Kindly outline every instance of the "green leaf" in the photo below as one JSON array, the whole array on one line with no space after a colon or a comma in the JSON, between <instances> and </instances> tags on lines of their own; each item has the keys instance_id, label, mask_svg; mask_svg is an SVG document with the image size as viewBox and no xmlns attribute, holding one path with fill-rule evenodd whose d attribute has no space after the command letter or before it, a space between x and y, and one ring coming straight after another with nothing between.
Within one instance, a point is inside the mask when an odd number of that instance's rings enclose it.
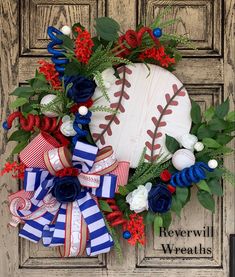
<instances>
[{"instance_id":1,"label":"green leaf","mask_svg":"<svg viewBox=\"0 0 235 277\"><path fill-rule=\"evenodd\" d=\"M211 191L206 181L204 180L202 180L198 183L197 184L198 188L201 190L209 192L211 195Z\"/></svg>"},{"instance_id":2,"label":"green leaf","mask_svg":"<svg viewBox=\"0 0 235 277\"><path fill-rule=\"evenodd\" d=\"M78 62L73 61L69 63L65 66L65 70L64 75L67 76L72 76L76 75L74 76L78 75L79 71L80 71L81 65L80 66L79 62Z\"/></svg>"},{"instance_id":3,"label":"green leaf","mask_svg":"<svg viewBox=\"0 0 235 277\"><path fill-rule=\"evenodd\" d=\"M173 195L172 198L172 203L171 210L175 212L176 213L178 217L180 217L181 209L182 209L182 205L180 201L176 198L176 195Z\"/></svg>"},{"instance_id":4,"label":"green leaf","mask_svg":"<svg viewBox=\"0 0 235 277\"><path fill-rule=\"evenodd\" d=\"M153 223L155 218L156 214L152 213L153 212L148 211L144 219L146 225L149 225Z\"/></svg>"},{"instance_id":5,"label":"green leaf","mask_svg":"<svg viewBox=\"0 0 235 277\"><path fill-rule=\"evenodd\" d=\"M167 212L162 214L161 214L163 221L163 226L164 228L169 229L170 226L172 221L172 216L170 211Z\"/></svg>"},{"instance_id":6,"label":"green leaf","mask_svg":"<svg viewBox=\"0 0 235 277\"><path fill-rule=\"evenodd\" d=\"M177 201L179 201L182 205L183 207L188 197L189 191L189 189L185 187L179 188L181 187L176 187L176 197Z\"/></svg>"},{"instance_id":7,"label":"green leaf","mask_svg":"<svg viewBox=\"0 0 235 277\"><path fill-rule=\"evenodd\" d=\"M161 235L160 234L160 228L163 227L163 220L161 216L160 215L156 215L158 216L155 216L154 221L154 231L157 236Z\"/></svg>"},{"instance_id":8,"label":"green leaf","mask_svg":"<svg viewBox=\"0 0 235 277\"><path fill-rule=\"evenodd\" d=\"M198 128L197 132L197 136L199 140L203 139L204 138L213 137L216 133L216 132L209 129L207 125L203 124Z\"/></svg>"},{"instance_id":9,"label":"green leaf","mask_svg":"<svg viewBox=\"0 0 235 277\"><path fill-rule=\"evenodd\" d=\"M209 148L213 148L216 149L222 146L215 140L211 138L204 138L202 141L205 146Z\"/></svg>"},{"instance_id":10,"label":"green leaf","mask_svg":"<svg viewBox=\"0 0 235 277\"><path fill-rule=\"evenodd\" d=\"M180 145L176 139L166 134L166 140L165 144L169 152L173 154L175 152L180 148Z\"/></svg>"},{"instance_id":11,"label":"green leaf","mask_svg":"<svg viewBox=\"0 0 235 277\"><path fill-rule=\"evenodd\" d=\"M13 155L16 154L20 153L28 144L28 141L21 141L23 142L19 142L13 150L11 154Z\"/></svg>"},{"instance_id":12,"label":"green leaf","mask_svg":"<svg viewBox=\"0 0 235 277\"><path fill-rule=\"evenodd\" d=\"M226 129L227 125L226 126L226 121L225 121L222 119L216 118L212 118L214 119L210 120L208 124L209 124L209 128L213 131L220 131Z\"/></svg>"},{"instance_id":13,"label":"green leaf","mask_svg":"<svg viewBox=\"0 0 235 277\"><path fill-rule=\"evenodd\" d=\"M56 36L63 41L63 44L59 46L63 48L64 48L68 49L67 48L73 51L74 49L74 42L69 36L62 34Z\"/></svg>"},{"instance_id":14,"label":"green leaf","mask_svg":"<svg viewBox=\"0 0 235 277\"><path fill-rule=\"evenodd\" d=\"M224 172L220 168L216 168L213 172L208 172L210 171L206 172L207 179L212 178L221 178Z\"/></svg>"},{"instance_id":15,"label":"green leaf","mask_svg":"<svg viewBox=\"0 0 235 277\"><path fill-rule=\"evenodd\" d=\"M20 98L18 98L13 102L10 104L10 108L13 109L17 108L24 105L25 104L29 102L29 99L18 97Z\"/></svg>"},{"instance_id":16,"label":"green leaf","mask_svg":"<svg viewBox=\"0 0 235 277\"><path fill-rule=\"evenodd\" d=\"M212 105L211 107L207 109L204 113L204 116L207 121L211 120L215 113L215 109Z\"/></svg>"},{"instance_id":17,"label":"green leaf","mask_svg":"<svg viewBox=\"0 0 235 277\"><path fill-rule=\"evenodd\" d=\"M229 112L226 118L227 121L231 122L235 122L235 111L230 111L232 112Z\"/></svg>"},{"instance_id":18,"label":"green leaf","mask_svg":"<svg viewBox=\"0 0 235 277\"><path fill-rule=\"evenodd\" d=\"M224 145L228 144L234 137L229 135L223 134L218 134L216 138L216 140L219 144Z\"/></svg>"},{"instance_id":19,"label":"green leaf","mask_svg":"<svg viewBox=\"0 0 235 277\"><path fill-rule=\"evenodd\" d=\"M219 180L217 179L211 179L207 182L210 189L211 193L216 195L219 196L223 196L223 189L221 184Z\"/></svg>"},{"instance_id":20,"label":"green leaf","mask_svg":"<svg viewBox=\"0 0 235 277\"><path fill-rule=\"evenodd\" d=\"M201 123L202 118L201 115L201 109L200 107L195 101L191 100L192 105L191 112L191 116L193 123L197 124Z\"/></svg>"},{"instance_id":21,"label":"green leaf","mask_svg":"<svg viewBox=\"0 0 235 277\"><path fill-rule=\"evenodd\" d=\"M29 97L34 95L35 92L34 91L31 87L19 87L17 88L10 94L16 96L23 98L29 98Z\"/></svg>"},{"instance_id":22,"label":"green leaf","mask_svg":"<svg viewBox=\"0 0 235 277\"><path fill-rule=\"evenodd\" d=\"M215 112L215 113L218 118L222 119L228 114L229 110L229 99L227 98L225 102L221 103L220 105L216 107Z\"/></svg>"},{"instance_id":23,"label":"green leaf","mask_svg":"<svg viewBox=\"0 0 235 277\"><path fill-rule=\"evenodd\" d=\"M231 132L235 131L235 126L234 122L231 122L227 121L226 124L226 129L223 131L227 133L233 133Z\"/></svg>"},{"instance_id":24,"label":"green leaf","mask_svg":"<svg viewBox=\"0 0 235 277\"><path fill-rule=\"evenodd\" d=\"M118 191L121 195L126 196L129 192L129 190L124 186L119 186Z\"/></svg>"},{"instance_id":25,"label":"green leaf","mask_svg":"<svg viewBox=\"0 0 235 277\"><path fill-rule=\"evenodd\" d=\"M215 202L213 198L210 193L206 192L208 191L198 190L197 195L197 197L201 205L205 208L213 212L215 211Z\"/></svg>"},{"instance_id":26,"label":"green leaf","mask_svg":"<svg viewBox=\"0 0 235 277\"><path fill-rule=\"evenodd\" d=\"M120 30L120 26L116 21L111 18L107 17L100 17L95 20L96 22L96 26L95 26L98 37L99 36L103 39L107 41L113 41L117 39L118 37L118 31Z\"/></svg>"},{"instance_id":27,"label":"green leaf","mask_svg":"<svg viewBox=\"0 0 235 277\"><path fill-rule=\"evenodd\" d=\"M31 133L29 132L27 132L23 130L18 130L13 133L11 135L8 140L9 141L16 141L20 142L23 141L27 141L30 137Z\"/></svg>"},{"instance_id":28,"label":"green leaf","mask_svg":"<svg viewBox=\"0 0 235 277\"><path fill-rule=\"evenodd\" d=\"M103 200L99 200L99 206L102 211L111 212L113 211L110 206L107 202Z\"/></svg>"}]
</instances>

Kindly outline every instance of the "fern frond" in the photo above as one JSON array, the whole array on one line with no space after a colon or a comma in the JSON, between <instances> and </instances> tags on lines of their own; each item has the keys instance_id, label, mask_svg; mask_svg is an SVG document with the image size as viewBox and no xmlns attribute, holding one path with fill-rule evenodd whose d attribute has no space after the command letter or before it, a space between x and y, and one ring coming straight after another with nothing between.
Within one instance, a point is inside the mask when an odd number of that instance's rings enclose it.
<instances>
[{"instance_id":1,"label":"fern frond","mask_svg":"<svg viewBox=\"0 0 235 277\"><path fill-rule=\"evenodd\" d=\"M97 111L110 113L111 114L117 114L118 112L116 110L106 106L101 105L99 106L92 106L89 110L93 112L97 112Z\"/></svg>"},{"instance_id":2,"label":"fern frond","mask_svg":"<svg viewBox=\"0 0 235 277\"><path fill-rule=\"evenodd\" d=\"M104 220L107 228L112 237L114 242L114 246L119 262L121 263L123 259L123 256L121 246L119 242L119 238L115 230L111 227L109 223L105 217L105 216L103 213Z\"/></svg>"},{"instance_id":3,"label":"fern frond","mask_svg":"<svg viewBox=\"0 0 235 277\"><path fill-rule=\"evenodd\" d=\"M104 80L100 71L98 71L94 73L94 77L97 83L97 84L100 89L102 94L106 100L110 103L110 100L107 89L104 83Z\"/></svg>"},{"instance_id":4,"label":"fern frond","mask_svg":"<svg viewBox=\"0 0 235 277\"><path fill-rule=\"evenodd\" d=\"M235 187L235 174L226 168L224 166L222 169L224 173L223 173L222 177L233 186Z\"/></svg>"}]
</instances>

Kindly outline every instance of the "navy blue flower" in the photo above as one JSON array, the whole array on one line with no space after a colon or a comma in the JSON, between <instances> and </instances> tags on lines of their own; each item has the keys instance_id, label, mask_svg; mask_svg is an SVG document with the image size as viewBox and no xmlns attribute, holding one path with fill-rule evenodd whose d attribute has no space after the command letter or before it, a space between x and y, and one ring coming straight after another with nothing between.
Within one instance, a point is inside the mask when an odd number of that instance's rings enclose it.
<instances>
[{"instance_id":1,"label":"navy blue flower","mask_svg":"<svg viewBox=\"0 0 235 277\"><path fill-rule=\"evenodd\" d=\"M70 84L72 83L72 87L68 89L68 97L70 97L74 102L79 103L85 102L90 99L93 95L96 87L96 83L92 80L91 80L79 75L75 76L70 76L65 78L65 85L66 87Z\"/></svg>"},{"instance_id":2,"label":"navy blue flower","mask_svg":"<svg viewBox=\"0 0 235 277\"><path fill-rule=\"evenodd\" d=\"M172 196L170 192L165 185L160 184L156 184L158 185L153 186L150 191L148 195L148 198L149 210L155 213L164 213L168 211L170 209L172 201Z\"/></svg>"},{"instance_id":3,"label":"navy blue flower","mask_svg":"<svg viewBox=\"0 0 235 277\"><path fill-rule=\"evenodd\" d=\"M77 177L70 176L66 176L64 177L58 177L54 178L54 185L52 189L52 195L56 198L58 202L62 203L66 203L75 201L77 198L81 190L81 186L79 181Z\"/></svg>"}]
</instances>

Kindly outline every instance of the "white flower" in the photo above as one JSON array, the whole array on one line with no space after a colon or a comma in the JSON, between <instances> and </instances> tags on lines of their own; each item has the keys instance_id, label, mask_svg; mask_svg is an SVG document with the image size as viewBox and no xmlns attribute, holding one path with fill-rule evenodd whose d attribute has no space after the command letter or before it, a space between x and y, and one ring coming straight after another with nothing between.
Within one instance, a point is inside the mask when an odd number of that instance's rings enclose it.
<instances>
[{"instance_id":1,"label":"white flower","mask_svg":"<svg viewBox=\"0 0 235 277\"><path fill-rule=\"evenodd\" d=\"M115 74L114 76L115 70L113 68L109 68L105 70L101 73L104 84L106 88L107 89L108 89L113 85L116 80ZM99 87L99 83L96 78L96 76L94 79L96 83L97 87Z\"/></svg>"},{"instance_id":2,"label":"white flower","mask_svg":"<svg viewBox=\"0 0 235 277\"><path fill-rule=\"evenodd\" d=\"M194 135L190 134L186 134L182 135L182 136L178 138L178 142L186 149L193 151L194 147L194 145L198 142L198 138Z\"/></svg>"},{"instance_id":3,"label":"white flower","mask_svg":"<svg viewBox=\"0 0 235 277\"><path fill-rule=\"evenodd\" d=\"M141 185L136 189L127 195L126 200L128 204L129 202L130 208L130 210L134 211L135 213L139 213L145 210L148 210L148 193L150 190L152 186L152 184L147 182L145 186Z\"/></svg>"}]
</instances>

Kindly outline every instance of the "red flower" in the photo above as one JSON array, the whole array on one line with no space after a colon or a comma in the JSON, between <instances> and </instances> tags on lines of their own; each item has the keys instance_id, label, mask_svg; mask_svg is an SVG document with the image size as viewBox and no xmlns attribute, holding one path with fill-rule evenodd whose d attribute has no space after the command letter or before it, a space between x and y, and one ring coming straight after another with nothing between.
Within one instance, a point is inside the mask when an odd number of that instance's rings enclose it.
<instances>
[{"instance_id":1,"label":"red flower","mask_svg":"<svg viewBox=\"0 0 235 277\"><path fill-rule=\"evenodd\" d=\"M70 112L75 114L76 113L78 112L79 107L83 106L87 106L85 107L90 108L93 104L94 102L91 98L85 102L79 103L80 104L75 104L70 108Z\"/></svg>"},{"instance_id":2,"label":"red flower","mask_svg":"<svg viewBox=\"0 0 235 277\"><path fill-rule=\"evenodd\" d=\"M92 53L92 48L94 45L94 44L91 38L91 34L86 30L82 30L80 27L76 27L75 30L78 34L75 43L75 54L78 60L82 63L83 63L87 64Z\"/></svg>"},{"instance_id":3,"label":"red flower","mask_svg":"<svg viewBox=\"0 0 235 277\"><path fill-rule=\"evenodd\" d=\"M78 172L79 173L78 169L70 167L71 168L65 168L56 172L56 176L58 177L73 176L78 176Z\"/></svg>"},{"instance_id":4,"label":"red flower","mask_svg":"<svg viewBox=\"0 0 235 277\"><path fill-rule=\"evenodd\" d=\"M143 217L135 213L130 215L130 220L128 221L126 229L131 233L131 237L132 238L128 239L128 243L132 245L135 245L137 242L143 245L144 245L146 240L145 237L145 227Z\"/></svg>"},{"instance_id":5,"label":"red flower","mask_svg":"<svg viewBox=\"0 0 235 277\"><path fill-rule=\"evenodd\" d=\"M170 181L171 177L171 173L166 169L162 171L160 175L161 180L165 182L166 182Z\"/></svg>"},{"instance_id":6,"label":"red flower","mask_svg":"<svg viewBox=\"0 0 235 277\"><path fill-rule=\"evenodd\" d=\"M59 73L56 71L55 66L55 65L44 60L40 60L38 63L42 65L39 67L39 72L43 74L44 75L46 79L54 89L59 89L61 86L61 81L59 79Z\"/></svg>"},{"instance_id":7,"label":"red flower","mask_svg":"<svg viewBox=\"0 0 235 277\"><path fill-rule=\"evenodd\" d=\"M167 67L170 65L175 63L175 59L170 57L170 56L165 53L165 50L163 46L162 46L158 48L153 47L148 49L147 49L139 55L139 59L142 61L144 61L146 59L152 59L156 61L160 66L168 68Z\"/></svg>"},{"instance_id":8,"label":"red flower","mask_svg":"<svg viewBox=\"0 0 235 277\"><path fill-rule=\"evenodd\" d=\"M11 163L9 162L7 162L4 166L3 170L0 171L0 176L3 176L4 174L12 172L12 177L16 179L24 179L24 173L26 166L22 163L18 163L15 161Z\"/></svg>"}]
</instances>

